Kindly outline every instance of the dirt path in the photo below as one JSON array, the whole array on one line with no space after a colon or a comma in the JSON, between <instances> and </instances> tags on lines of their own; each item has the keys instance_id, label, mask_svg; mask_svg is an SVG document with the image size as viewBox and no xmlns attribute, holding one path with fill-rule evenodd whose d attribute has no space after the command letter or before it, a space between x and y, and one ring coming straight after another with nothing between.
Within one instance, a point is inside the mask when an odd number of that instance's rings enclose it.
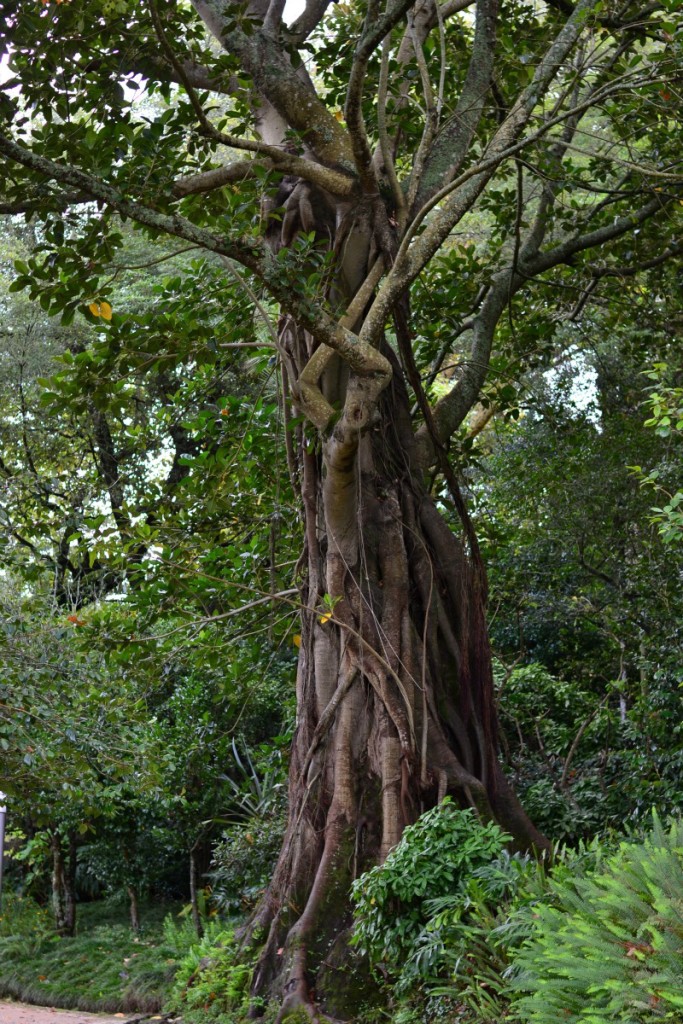
<instances>
[{"instance_id":1,"label":"dirt path","mask_svg":"<svg viewBox=\"0 0 683 1024\"><path fill-rule=\"evenodd\" d=\"M65 1010L48 1007L42 1007L13 1002L0 1001L0 1024L124 1024L139 1017L139 1015L119 1014L110 1015L88 1013L76 1010Z\"/></svg>"}]
</instances>

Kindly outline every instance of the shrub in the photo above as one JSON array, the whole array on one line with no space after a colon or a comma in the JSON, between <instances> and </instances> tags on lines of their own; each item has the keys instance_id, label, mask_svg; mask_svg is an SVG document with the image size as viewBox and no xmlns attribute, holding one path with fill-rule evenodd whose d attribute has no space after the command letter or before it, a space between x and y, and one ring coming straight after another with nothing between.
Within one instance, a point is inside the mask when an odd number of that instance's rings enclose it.
<instances>
[{"instance_id":1,"label":"shrub","mask_svg":"<svg viewBox=\"0 0 683 1024\"><path fill-rule=\"evenodd\" d=\"M545 898L547 883L543 869L529 858L504 852L488 864L475 869L458 893L428 901L430 919L403 971L404 978L417 981L421 975L427 982L425 987L432 997L445 996L487 1018L500 1020L508 1007L508 976L513 953L529 935L531 917L538 901Z\"/></svg>"},{"instance_id":2,"label":"shrub","mask_svg":"<svg viewBox=\"0 0 683 1024\"><path fill-rule=\"evenodd\" d=\"M209 875L212 886L212 900L222 914L243 914L253 907L270 880L281 847L285 824L284 815L274 812L271 818L251 818L227 828L214 848L212 869Z\"/></svg>"},{"instance_id":3,"label":"shrub","mask_svg":"<svg viewBox=\"0 0 683 1024\"><path fill-rule=\"evenodd\" d=\"M2 901L2 909L0 913L0 937L13 937L31 942L37 941L41 938L54 933L54 924L48 909L39 906L32 898L8 893L4 893Z\"/></svg>"},{"instance_id":4,"label":"shrub","mask_svg":"<svg viewBox=\"0 0 683 1024\"><path fill-rule=\"evenodd\" d=\"M642 842L624 842L589 874L558 872L549 885L554 905L539 905L530 940L516 957L515 1012L531 1024L557 1024L557 1020L589 1024L647 1024L651 1021L683 1019L683 823L674 821L667 834L654 814L654 828Z\"/></svg>"},{"instance_id":5,"label":"shrub","mask_svg":"<svg viewBox=\"0 0 683 1024\"><path fill-rule=\"evenodd\" d=\"M415 824L406 829L402 839L383 864L372 869L354 883L352 897L355 907L354 942L374 965L381 965L395 978L398 991L408 988L416 978L432 975L438 969L442 947L430 945L427 931L431 916L430 902L441 897L463 894L467 880L473 872L500 855L509 837L495 824L481 822L472 810L460 810L447 798L439 805L421 816ZM415 956L421 946L433 955ZM406 963L414 968L406 971Z\"/></svg>"}]
</instances>

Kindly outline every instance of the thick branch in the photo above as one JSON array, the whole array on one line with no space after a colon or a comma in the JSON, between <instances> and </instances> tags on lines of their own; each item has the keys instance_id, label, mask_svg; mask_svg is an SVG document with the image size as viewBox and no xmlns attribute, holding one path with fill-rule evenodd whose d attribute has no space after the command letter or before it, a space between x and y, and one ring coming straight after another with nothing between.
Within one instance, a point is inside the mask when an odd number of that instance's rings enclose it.
<instances>
[{"instance_id":1,"label":"thick branch","mask_svg":"<svg viewBox=\"0 0 683 1024\"><path fill-rule=\"evenodd\" d=\"M225 0L193 0L193 5L209 30L227 51L238 57L244 69L251 77L259 96L268 101L289 126L299 133L306 147L316 155L324 164L353 171L354 163L348 134L320 99L303 65L295 69L280 42L262 31L256 31L248 36L237 27L226 30L225 26L230 24L234 7Z\"/></svg>"},{"instance_id":2,"label":"thick branch","mask_svg":"<svg viewBox=\"0 0 683 1024\"><path fill-rule=\"evenodd\" d=\"M468 152L483 111L485 99L490 86L494 62L498 0L478 0L477 6L475 34L469 66L461 94L454 113L438 135L431 149L415 199L415 208L419 209L433 194L454 177Z\"/></svg>"},{"instance_id":3,"label":"thick branch","mask_svg":"<svg viewBox=\"0 0 683 1024\"><path fill-rule=\"evenodd\" d=\"M535 276L563 263L570 263L573 257L584 250L601 246L633 230L671 203L674 197L657 193L655 197L634 213L616 218L610 223L593 231L567 239L551 249L541 253L534 259L523 265L524 276Z\"/></svg>"},{"instance_id":4,"label":"thick branch","mask_svg":"<svg viewBox=\"0 0 683 1024\"><path fill-rule=\"evenodd\" d=\"M260 158L236 161L211 170L179 179L174 185L174 192L178 197L211 191L231 182L237 182L258 178L260 170L271 168L276 171L299 177L316 184L332 194L344 198L351 197L358 188L356 180L346 173L325 167L312 161L291 155L274 147L256 143L252 151L256 154L260 154ZM267 150L269 156L263 156Z\"/></svg>"},{"instance_id":5,"label":"thick branch","mask_svg":"<svg viewBox=\"0 0 683 1024\"><path fill-rule=\"evenodd\" d=\"M59 164L20 145L0 134L0 153L35 172L76 188L103 202L122 215L163 233L182 238L199 247L229 258L252 271L287 312L318 341L335 350L357 375L385 374L388 364L377 351L341 325L334 322L323 308L309 302L300 303L282 271L282 266L258 239L229 239L197 226L182 216L164 214L136 200L128 199L119 191L102 180L79 169Z\"/></svg>"},{"instance_id":6,"label":"thick branch","mask_svg":"<svg viewBox=\"0 0 683 1024\"><path fill-rule=\"evenodd\" d=\"M297 20L290 27L289 37L295 45L302 43L320 23L332 0L307 0L304 10Z\"/></svg>"}]
</instances>

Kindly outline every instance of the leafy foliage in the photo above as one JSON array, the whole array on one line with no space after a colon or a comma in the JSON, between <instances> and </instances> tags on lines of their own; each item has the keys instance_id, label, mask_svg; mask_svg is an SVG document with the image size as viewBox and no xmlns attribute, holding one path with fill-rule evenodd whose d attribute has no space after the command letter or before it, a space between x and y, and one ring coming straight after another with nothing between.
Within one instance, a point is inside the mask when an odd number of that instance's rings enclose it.
<instances>
[{"instance_id":1,"label":"leafy foliage","mask_svg":"<svg viewBox=\"0 0 683 1024\"><path fill-rule=\"evenodd\" d=\"M254 965L246 960L236 941L233 931L213 929L185 955L179 967L169 1004L171 1008L181 1011L185 1020L194 1021L225 1019L224 1014L233 1015L246 1012L250 1007L249 990Z\"/></svg>"},{"instance_id":2,"label":"leafy foliage","mask_svg":"<svg viewBox=\"0 0 683 1024\"><path fill-rule=\"evenodd\" d=\"M549 1024L559 1019L594 1024L646 1022L680 1018L683 1005L680 980L683 975L683 924L681 897L683 890L683 823L674 820L667 833L655 815L653 830L640 842L625 842L592 873L554 878L549 885L553 905L538 906L531 937L516 959L516 990L525 994L515 999L515 1013L531 1024Z\"/></svg>"},{"instance_id":3,"label":"leafy foliage","mask_svg":"<svg viewBox=\"0 0 683 1024\"><path fill-rule=\"evenodd\" d=\"M676 449L675 443L683 434L683 389L677 383L679 376L667 363L659 362L646 372L646 377L652 382L648 389L647 403L651 416L645 421L645 425L654 429L658 436L672 442L670 454L675 459L675 452L680 450L680 443ZM652 521L657 524L659 533L665 544L680 542L683 537L683 490L669 491L662 481L666 476L666 465L644 472L639 465L634 468L643 485L654 489L664 501L663 507L652 508Z\"/></svg>"},{"instance_id":4,"label":"leafy foliage","mask_svg":"<svg viewBox=\"0 0 683 1024\"><path fill-rule=\"evenodd\" d=\"M281 846L285 823L284 813L282 809L279 814L273 814L263 818L252 818L226 829L214 846L211 872L212 898L220 910L231 914L242 913L252 908L267 886Z\"/></svg>"},{"instance_id":5,"label":"leafy foliage","mask_svg":"<svg viewBox=\"0 0 683 1024\"><path fill-rule=\"evenodd\" d=\"M430 901L463 889L472 871L500 854L508 838L496 824L480 822L472 810L460 810L447 798L405 830L401 841L382 864L365 873L353 884L352 897L355 907L354 942L373 964L383 966L405 986L416 976L406 977L403 972L406 960L413 952L430 921ZM433 968L432 963L426 963L427 972Z\"/></svg>"},{"instance_id":6,"label":"leafy foliage","mask_svg":"<svg viewBox=\"0 0 683 1024\"><path fill-rule=\"evenodd\" d=\"M242 914L251 909L268 884L279 852L286 823L286 779L281 751L276 740L284 741L285 737L279 737L272 743L264 743L255 751L253 760L247 748L241 755L233 740L233 755L240 772L228 780L233 794L232 815L236 820L225 828L213 849L213 861L209 875L212 887L212 899L220 911L231 914Z\"/></svg>"}]
</instances>

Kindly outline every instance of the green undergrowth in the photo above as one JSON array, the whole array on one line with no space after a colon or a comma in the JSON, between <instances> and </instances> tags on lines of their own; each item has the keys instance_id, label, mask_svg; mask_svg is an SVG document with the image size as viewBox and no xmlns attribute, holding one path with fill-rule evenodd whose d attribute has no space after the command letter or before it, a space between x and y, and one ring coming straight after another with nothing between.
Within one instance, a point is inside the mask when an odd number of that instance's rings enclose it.
<instances>
[{"instance_id":1,"label":"green undergrowth","mask_svg":"<svg viewBox=\"0 0 683 1024\"><path fill-rule=\"evenodd\" d=\"M655 1024L660 1021L683 1024L683 822L674 819L664 825L653 810L651 828L643 835L620 839L612 835L575 850L558 850L549 872L531 860L494 851L490 861L471 867L458 879L453 863L468 849L477 853L491 838L491 828L469 817L470 834L458 853L441 841L445 832L455 835L466 820L463 812L447 808L424 816L380 867L361 877L355 888L357 941L366 944L372 964L388 982L386 1009L355 1024L547 1024ZM420 861L420 871L405 872L406 864Z\"/></svg>"},{"instance_id":2,"label":"green undergrowth","mask_svg":"<svg viewBox=\"0 0 683 1024\"><path fill-rule=\"evenodd\" d=\"M251 955L239 946L232 930L213 927L200 942L187 951L179 966L171 995L166 1008L181 1014L184 1024L232 1024L247 1019L250 1012L258 1012L262 1021L269 1019L268 1007L250 997L252 978L257 949Z\"/></svg>"},{"instance_id":3,"label":"green undergrowth","mask_svg":"<svg viewBox=\"0 0 683 1024\"><path fill-rule=\"evenodd\" d=\"M654 813L652 830L638 842L625 841L590 873L567 872L551 879L548 901L538 906L531 933L514 962L515 1009L520 1019L528 1024L555 1024L559 1019L571 1024L652 1024L660 1020L683 1023L683 821L674 821L666 828Z\"/></svg>"},{"instance_id":4,"label":"green undergrowth","mask_svg":"<svg viewBox=\"0 0 683 1024\"><path fill-rule=\"evenodd\" d=\"M168 998L179 963L196 937L187 921L180 922L175 915L177 908L166 905L143 907L141 913L141 931L136 937L129 928L125 907L102 902L78 906L78 934L71 939L55 936L50 914L31 900L10 895L4 896L0 924L0 998L12 998L31 1003L85 1011L154 1013L162 1008Z\"/></svg>"}]
</instances>

